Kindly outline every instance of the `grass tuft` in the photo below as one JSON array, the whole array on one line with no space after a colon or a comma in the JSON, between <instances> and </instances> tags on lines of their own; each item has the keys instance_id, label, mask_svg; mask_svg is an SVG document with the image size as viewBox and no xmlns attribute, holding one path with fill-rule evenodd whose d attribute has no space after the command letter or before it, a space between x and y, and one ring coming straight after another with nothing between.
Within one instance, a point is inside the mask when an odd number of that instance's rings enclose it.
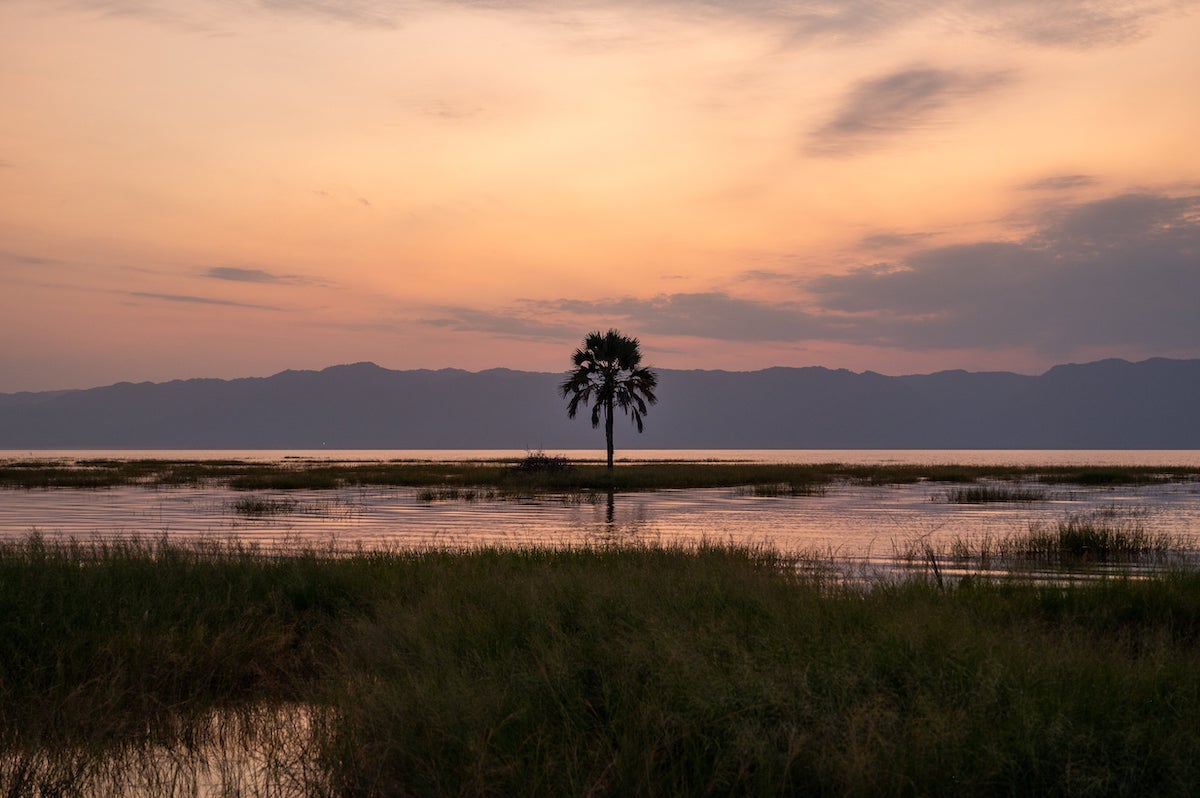
<instances>
[{"instance_id":1,"label":"grass tuft","mask_svg":"<svg viewBox=\"0 0 1200 798\"><path fill-rule=\"evenodd\" d=\"M946 492L944 499L947 503L956 504L1017 503L1027 503L1043 501L1047 498L1047 492L1039 490L1012 486L988 485L984 486L970 486L954 488ZM937 501L939 497L933 496L933 500Z\"/></svg>"},{"instance_id":2,"label":"grass tuft","mask_svg":"<svg viewBox=\"0 0 1200 798\"><path fill-rule=\"evenodd\" d=\"M254 517L273 515L289 514L295 511L299 503L293 499L285 499L262 497L246 497L235 500L231 505L233 511L239 514Z\"/></svg>"}]
</instances>

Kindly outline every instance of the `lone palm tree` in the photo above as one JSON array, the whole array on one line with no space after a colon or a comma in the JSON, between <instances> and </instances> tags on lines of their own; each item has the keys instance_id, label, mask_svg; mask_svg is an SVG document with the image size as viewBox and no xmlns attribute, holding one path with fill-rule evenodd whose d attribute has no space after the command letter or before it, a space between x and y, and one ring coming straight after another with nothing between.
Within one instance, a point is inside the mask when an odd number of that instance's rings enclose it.
<instances>
[{"instance_id":1,"label":"lone palm tree","mask_svg":"<svg viewBox=\"0 0 1200 798\"><path fill-rule=\"evenodd\" d=\"M639 433L643 432L643 417L651 404L658 402L654 392L658 378L649 368L641 366L640 341L623 335L611 328L607 333L593 332L586 336L583 347L573 353L574 368L560 386L562 397L569 398L568 417L575 418L580 405L592 403L591 420L593 428L598 427L603 416L607 446L607 465L610 472L613 468L613 426L614 410L618 408L631 415Z\"/></svg>"}]
</instances>

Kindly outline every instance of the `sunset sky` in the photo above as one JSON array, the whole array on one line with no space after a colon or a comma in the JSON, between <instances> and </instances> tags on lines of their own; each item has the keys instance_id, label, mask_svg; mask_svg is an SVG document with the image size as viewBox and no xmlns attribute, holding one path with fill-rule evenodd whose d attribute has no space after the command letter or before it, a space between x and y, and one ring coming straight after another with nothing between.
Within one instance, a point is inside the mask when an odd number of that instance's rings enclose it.
<instances>
[{"instance_id":1,"label":"sunset sky","mask_svg":"<svg viewBox=\"0 0 1200 798\"><path fill-rule=\"evenodd\" d=\"M368 360L389 368L508 368L562 372L586 331L613 327L640 338L651 366L740 370L814 365L906 375L954 368L1039 373L1054 364L1103 358L1200 357L1200 2L1163 0L801 0L2 0L0 24L0 392L92 387L127 380L254 376Z\"/></svg>"}]
</instances>

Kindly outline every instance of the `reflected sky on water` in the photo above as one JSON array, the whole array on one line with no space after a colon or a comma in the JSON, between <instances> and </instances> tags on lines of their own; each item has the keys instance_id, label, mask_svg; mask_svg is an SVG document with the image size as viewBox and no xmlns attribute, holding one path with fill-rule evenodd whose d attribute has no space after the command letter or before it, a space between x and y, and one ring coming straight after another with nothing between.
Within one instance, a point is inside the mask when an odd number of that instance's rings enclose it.
<instances>
[{"instance_id":1,"label":"reflected sky on water","mask_svg":"<svg viewBox=\"0 0 1200 798\"><path fill-rule=\"evenodd\" d=\"M1200 481L1154 485L1105 487L1035 486L1045 494L1041 501L968 505L948 503L945 496L956 486L937 483L885 486L835 484L813 496L756 496L746 488L670 490L613 495L594 494L428 501L414 488L360 487L326 490L241 492L219 487L5 490L0 493L0 538L22 538L35 529L48 537L92 538L118 536L236 539L268 546L294 542L340 548L547 544L560 545L613 541L766 543L788 552L815 552L853 559L887 558L911 541L998 538L1027 532L1031 524L1052 523L1075 514L1103 512L1140 523L1149 531L1200 539ZM239 513L236 502L248 499L279 502L284 512L261 515Z\"/></svg>"}]
</instances>

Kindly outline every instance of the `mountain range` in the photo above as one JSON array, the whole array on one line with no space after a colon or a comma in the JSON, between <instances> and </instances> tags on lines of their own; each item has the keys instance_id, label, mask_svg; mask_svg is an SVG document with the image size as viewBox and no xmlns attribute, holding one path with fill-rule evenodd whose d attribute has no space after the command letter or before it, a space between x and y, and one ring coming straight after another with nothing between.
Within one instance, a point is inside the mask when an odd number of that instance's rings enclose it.
<instances>
[{"instance_id":1,"label":"mountain range","mask_svg":"<svg viewBox=\"0 0 1200 798\"><path fill-rule=\"evenodd\" d=\"M1153 359L1133 363L1117 359L1057 366L1036 377L1005 372L947 371L924 375L895 376L821 368L774 368L745 372L659 369L659 404L650 409L643 435L618 418L616 449L653 448L799 448L1200 449L1200 360ZM603 431L591 429L587 412L570 421L557 388L563 374L506 370L389 370L367 362L310 371L285 371L266 378L180 380L162 383L124 383L84 390L0 394L0 449L88 448L107 449L357 449L602 449Z\"/></svg>"}]
</instances>

